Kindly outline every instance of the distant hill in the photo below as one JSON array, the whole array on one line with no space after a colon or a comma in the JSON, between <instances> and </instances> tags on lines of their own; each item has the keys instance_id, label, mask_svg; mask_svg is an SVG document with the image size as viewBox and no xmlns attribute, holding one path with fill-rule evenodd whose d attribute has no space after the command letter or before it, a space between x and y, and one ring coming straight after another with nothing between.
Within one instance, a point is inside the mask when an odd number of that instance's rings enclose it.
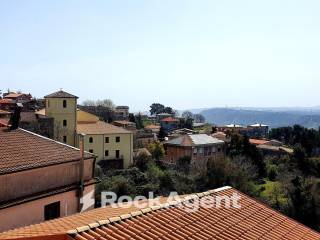
<instances>
[{"instance_id":1,"label":"distant hill","mask_svg":"<svg viewBox=\"0 0 320 240\"><path fill-rule=\"evenodd\" d=\"M313 108L315 109L307 108L273 109L261 110L251 109L223 108L210 108L212 109L207 109L200 112L206 119L206 121L213 124L222 125L233 123L241 124L242 125L247 125L259 122L268 125L272 128L286 126L291 126L295 124L298 124L308 128L313 128L318 129L320 125L320 113L319 108Z\"/></svg>"}]
</instances>

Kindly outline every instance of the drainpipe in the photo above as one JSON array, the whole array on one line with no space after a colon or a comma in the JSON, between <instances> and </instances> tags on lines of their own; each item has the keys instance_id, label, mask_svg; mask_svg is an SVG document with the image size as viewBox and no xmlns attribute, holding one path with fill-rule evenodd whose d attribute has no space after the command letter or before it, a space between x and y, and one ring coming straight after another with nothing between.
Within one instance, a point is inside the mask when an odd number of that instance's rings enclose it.
<instances>
[{"instance_id":1,"label":"drainpipe","mask_svg":"<svg viewBox=\"0 0 320 240\"><path fill-rule=\"evenodd\" d=\"M78 212L82 211L81 210L83 205L83 202L81 201L83 197L84 187L84 138L85 134L79 134L79 140L80 154L81 158L80 156L79 176L79 192L78 199L79 197Z\"/></svg>"}]
</instances>

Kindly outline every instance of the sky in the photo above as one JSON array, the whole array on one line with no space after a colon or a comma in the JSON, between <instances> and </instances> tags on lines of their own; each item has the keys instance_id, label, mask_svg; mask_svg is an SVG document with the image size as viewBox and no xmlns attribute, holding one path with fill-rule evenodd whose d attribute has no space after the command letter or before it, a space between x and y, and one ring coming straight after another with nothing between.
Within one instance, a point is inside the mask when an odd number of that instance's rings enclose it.
<instances>
[{"instance_id":1,"label":"sky","mask_svg":"<svg viewBox=\"0 0 320 240\"><path fill-rule=\"evenodd\" d=\"M117 105L129 105L132 111L147 110L154 101L177 109L184 109L214 107L280 107L319 106L320 74L320 1L302 0L271 0L265 1L227 0L223 1L213 0L100 0L57 0L53 1L33 0L0 0L0 90L18 90L29 93L38 98L61 89L78 96L80 103L87 99L111 99Z\"/></svg>"}]
</instances>

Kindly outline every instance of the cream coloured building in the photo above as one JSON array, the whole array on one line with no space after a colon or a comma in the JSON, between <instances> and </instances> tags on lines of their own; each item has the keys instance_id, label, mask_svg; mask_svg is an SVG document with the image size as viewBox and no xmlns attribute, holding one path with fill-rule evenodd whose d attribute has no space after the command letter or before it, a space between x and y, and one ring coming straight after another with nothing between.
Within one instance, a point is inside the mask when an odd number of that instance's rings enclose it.
<instances>
[{"instance_id":1,"label":"cream coloured building","mask_svg":"<svg viewBox=\"0 0 320 240\"><path fill-rule=\"evenodd\" d=\"M61 90L60 91L47 95L44 97L46 101L45 115L49 117L54 117L54 139L60 142L62 142L75 147L76 135L76 127L77 115L76 117L77 110L77 97Z\"/></svg>"},{"instance_id":2,"label":"cream coloured building","mask_svg":"<svg viewBox=\"0 0 320 240\"><path fill-rule=\"evenodd\" d=\"M54 139L72 146L79 147L79 142L80 134L84 134L84 150L92 153L97 156L97 163L102 166L107 168L111 167L122 168L127 168L133 163L133 133L120 127L115 126L99 120L97 116L81 110L77 109L77 97L61 90L59 91L45 96L46 102L46 108L39 111L36 113L49 116L54 118L54 127L55 131L54 135Z\"/></svg>"},{"instance_id":3,"label":"cream coloured building","mask_svg":"<svg viewBox=\"0 0 320 240\"><path fill-rule=\"evenodd\" d=\"M133 133L127 130L99 120L98 116L79 110L77 112L78 119L77 122L77 135L84 134L84 146L85 150L94 154L97 156L97 162L101 165L107 168L113 166L111 167L125 168L129 167L132 163L133 155Z\"/></svg>"}]
</instances>

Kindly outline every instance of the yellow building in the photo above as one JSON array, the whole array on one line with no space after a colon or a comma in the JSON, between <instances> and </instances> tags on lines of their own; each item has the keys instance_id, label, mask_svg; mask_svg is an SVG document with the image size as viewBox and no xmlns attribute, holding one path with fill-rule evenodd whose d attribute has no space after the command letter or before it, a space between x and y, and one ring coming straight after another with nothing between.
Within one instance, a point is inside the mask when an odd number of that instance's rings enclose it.
<instances>
[{"instance_id":1,"label":"yellow building","mask_svg":"<svg viewBox=\"0 0 320 240\"><path fill-rule=\"evenodd\" d=\"M100 121L98 117L92 114L79 110L77 112L77 132L78 136L81 134L85 134L84 139L84 146L85 150L94 154L97 156L97 162L102 166L107 168L111 167L122 168L127 168L132 164L133 160L133 133L129 131L119 127Z\"/></svg>"},{"instance_id":2,"label":"yellow building","mask_svg":"<svg viewBox=\"0 0 320 240\"><path fill-rule=\"evenodd\" d=\"M79 134L85 134L84 139L84 150L92 153L97 156L97 162L102 166L108 168L110 167L125 168L129 167L133 161L133 133L122 128L100 121L98 117L94 115L81 110L77 109L77 97L61 90L59 91L45 96L46 102L46 108L39 111L36 113L52 117L54 118L54 139L72 146L79 147Z\"/></svg>"},{"instance_id":3,"label":"yellow building","mask_svg":"<svg viewBox=\"0 0 320 240\"><path fill-rule=\"evenodd\" d=\"M60 91L50 94L44 97L46 101L45 115L54 118L54 139L60 142L62 142L75 147L76 135L76 127L77 115L76 117L77 109L77 97L61 90Z\"/></svg>"}]
</instances>

